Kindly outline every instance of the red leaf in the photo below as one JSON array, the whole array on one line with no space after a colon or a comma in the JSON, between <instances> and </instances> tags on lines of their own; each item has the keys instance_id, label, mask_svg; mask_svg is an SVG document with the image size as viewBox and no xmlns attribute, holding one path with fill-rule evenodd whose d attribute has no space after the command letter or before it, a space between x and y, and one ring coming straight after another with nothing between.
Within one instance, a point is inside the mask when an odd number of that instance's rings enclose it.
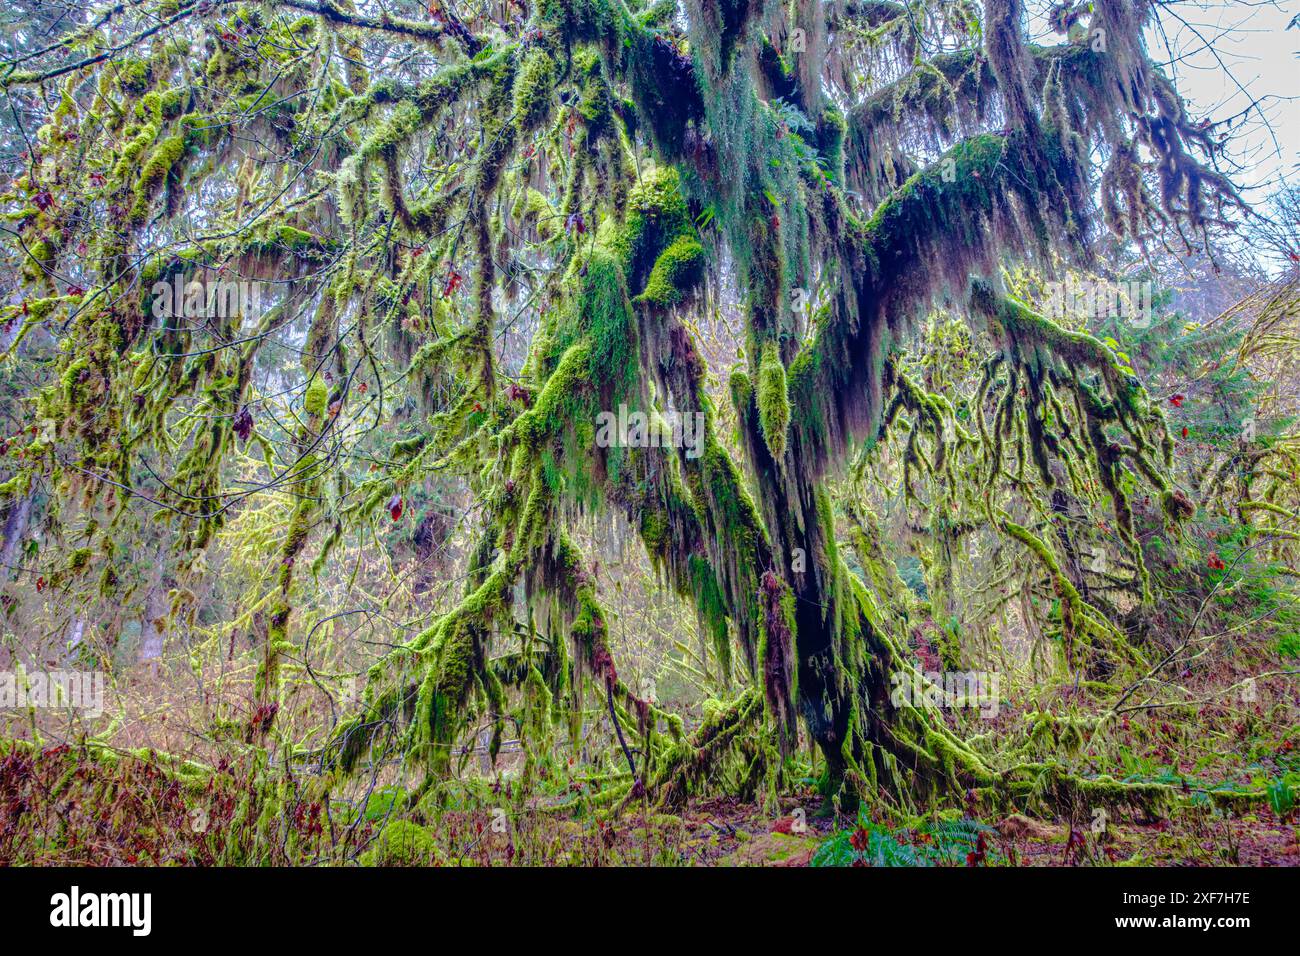
<instances>
[{"instance_id":1,"label":"red leaf","mask_svg":"<svg viewBox=\"0 0 1300 956\"><path fill-rule=\"evenodd\" d=\"M247 442L253 429L254 421L248 406L244 406L237 414L234 419L232 425L234 431L242 442Z\"/></svg>"},{"instance_id":2,"label":"red leaf","mask_svg":"<svg viewBox=\"0 0 1300 956\"><path fill-rule=\"evenodd\" d=\"M399 520L403 511L403 498L399 495L395 493L386 505L393 521L395 522Z\"/></svg>"},{"instance_id":3,"label":"red leaf","mask_svg":"<svg viewBox=\"0 0 1300 956\"><path fill-rule=\"evenodd\" d=\"M442 297L447 298L453 293L463 284L464 278L455 268L451 268L442 291Z\"/></svg>"},{"instance_id":4,"label":"red leaf","mask_svg":"<svg viewBox=\"0 0 1300 956\"><path fill-rule=\"evenodd\" d=\"M1181 407L1185 397L1182 393L1178 393L1169 398L1170 403L1175 407Z\"/></svg>"}]
</instances>

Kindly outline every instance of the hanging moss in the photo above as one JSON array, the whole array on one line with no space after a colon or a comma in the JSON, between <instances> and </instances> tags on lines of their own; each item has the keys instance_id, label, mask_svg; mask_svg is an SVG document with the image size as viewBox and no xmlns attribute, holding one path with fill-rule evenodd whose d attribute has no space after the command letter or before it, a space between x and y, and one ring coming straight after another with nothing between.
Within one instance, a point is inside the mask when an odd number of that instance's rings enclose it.
<instances>
[{"instance_id":1,"label":"hanging moss","mask_svg":"<svg viewBox=\"0 0 1300 956\"><path fill-rule=\"evenodd\" d=\"M552 108L552 99L558 71L555 61L545 49L537 47L527 51L514 84L514 117L517 126L522 133L535 128L549 116Z\"/></svg>"},{"instance_id":2,"label":"hanging moss","mask_svg":"<svg viewBox=\"0 0 1300 956\"><path fill-rule=\"evenodd\" d=\"M162 140L151 154L141 170L135 189L135 199L130 212L132 223L141 224L147 219L152 201L186 153L185 138L181 135L174 135Z\"/></svg>"},{"instance_id":3,"label":"hanging moss","mask_svg":"<svg viewBox=\"0 0 1300 956\"><path fill-rule=\"evenodd\" d=\"M764 344L759 365L756 399L763 436L774 459L780 462L784 456L787 442L791 410L787 387L785 369L775 342L770 341Z\"/></svg>"}]
</instances>

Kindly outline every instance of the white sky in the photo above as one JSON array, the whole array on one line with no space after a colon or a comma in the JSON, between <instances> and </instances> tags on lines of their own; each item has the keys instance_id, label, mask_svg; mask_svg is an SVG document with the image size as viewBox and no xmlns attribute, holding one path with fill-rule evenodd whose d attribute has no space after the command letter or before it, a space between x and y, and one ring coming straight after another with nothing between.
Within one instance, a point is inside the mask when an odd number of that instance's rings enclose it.
<instances>
[{"instance_id":1,"label":"white sky","mask_svg":"<svg viewBox=\"0 0 1300 956\"><path fill-rule=\"evenodd\" d=\"M1165 67L1196 114L1218 120L1240 113L1256 98L1269 124L1255 111L1236 128L1229 145L1229 155L1244 166L1233 178L1249 191L1247 198L1258 203L1284 179L1300 183L1300 58L1300 29L1286 29L1289 22L1300 14L1300 0L1214 0L1183 0L1161 6L1157 22L1148 32L1148 49L1159 64L1170 60L1165 40L1176 58Z\"/></svg>"},{"instance_id":2,"label":"white sky","mask_svg":"<svg viewBox=\"0 0 1300 956\"><path fill-rule=\"evenodd\" d=\"M1300 58L1300 29L1286 30L1288 23L1300 13L1300 0L1154 0L1158 14L1147 32L1148 53L1175 81L1194 119L1223 120L1243 112L1254 98L1260 106L1234 123L1228 145L1228 158L1239 165L1226 164L1224 170L1241 189L1247 202L1260 203L1286 179L1300 183ZM1047 14L1055 0L1029 0L1029 33L1038 43L1060 43L1062 38L1048 27Z\"/></svg>"}]
</instances>

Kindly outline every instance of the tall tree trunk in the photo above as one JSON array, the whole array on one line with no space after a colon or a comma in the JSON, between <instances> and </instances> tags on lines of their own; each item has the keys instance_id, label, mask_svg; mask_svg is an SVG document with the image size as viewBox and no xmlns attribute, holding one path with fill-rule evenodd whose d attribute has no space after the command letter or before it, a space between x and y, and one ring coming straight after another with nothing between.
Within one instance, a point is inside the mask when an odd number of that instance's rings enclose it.
<instances>
[{"instance_id":1,"label":"tall tree trunk","mask_svg":"<svg viewBox=\"0 0 1300 956\"><path fill-rule=\"evenodd\" d=\"M3 549L0 553L0 572L5 580L9 580L18 566L20 558L20 549L29 525L35 495L29 491L20 498L9 510L5 520L3 532L4 537Z\"/></svg>"}]
</instances>

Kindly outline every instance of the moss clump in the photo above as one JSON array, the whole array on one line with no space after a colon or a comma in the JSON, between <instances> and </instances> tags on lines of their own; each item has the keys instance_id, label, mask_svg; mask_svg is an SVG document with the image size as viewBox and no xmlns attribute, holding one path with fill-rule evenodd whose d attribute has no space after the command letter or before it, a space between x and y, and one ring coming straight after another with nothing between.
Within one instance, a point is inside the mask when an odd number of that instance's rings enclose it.
<instances>
[{"instance_id":1,"label":"moss clump","mask_svg":"<svg viewBox=\"0 0 1300 956\"><path fill-rule=\"evenodd\" d=\"M274 242L292 251L301 251L315 247L320 241L314 234L286 225L281 225L274 231Z\"/></svg>"},{"instance_id":2,"label":"moss clump","mask_svg":"<svg viewBox=\"0 0 1300 956\"><path fill-rule=\"evenodd\" d=\"M667 539L668 531L667 519L662 511L646 509L641 513L640 532L641 536L648 549L653 553L659 553Z\"/></svg>"},{"instance_id":3,"label":"moss clump","mask_svg":"<svg viewBox=\"0 0 1300 956\"><path fill-rule=\"evenodd\" d=\"M323 416L326 410L328 397L328 388L322 377L315 377L309 384L304 396L304 409L308 414L316 416Z\"/></svg>"},{"instance_id":4,"label":"moss clump","mask_svg":"<svg viewBox=\"0 0 1300 956\"><path fill-rule=\"evenodd\" d=\"M828 106L820 118L816 130L816 140L819 153L824 161L827 174L831 181L842 187L844 183L844 167L845 163L844 146L847 133L847 122L841 112L833 106Z\"/></svg>"},{"instance_id":5,"label":"moss clump","mask_svg":"<svg viewBox=\"0 0 1300 956\"><path fill-rule=\"evenodd\" d=\"M161 119L161 99L157 91L150 91L136 104L135 111L137 116L142 119Z\"/></svg>"},{"instance_id":6,"label":"moss clump","mask_svg":"<svg viewBox=\"0 0 1300 956\"><path fill-rule=\"evenodd\" d=\"M57 257L57 250L52 243L43 238L31 243L27 248L27 257L23 260L22 271L24 278L33 283L44 282L49 284L47 270Z\"/></svg>"},{"instance_id":7,"label":"moss clump","mask_svg":"<svg viewBox=\"0 0 1300 956\"><path fill-rule=\"evenodd\" d=\"M133 58L120 61L116 64L117 78L122 91L139 94L143 93L148 89L150 84L151 70L149 61Z\"/></svg>"},{"instance_id":8,"label":"moss clump","mask_svg":"<svg viewBox=\"0 0 1300 956\"><path fill-rule=\"evenodd\" d=\"M625 227L612 245L622 262L629 288L639 288L649 275L661 251L678 238L692 233L693 226L686 203L681 194L679 176L675 169L658 167L645 172L641 180L629 195Z\"/></svg>"},{"instance_id":9,"label":"moss clump","mask_svg":"<svg viewBox=\"0 0 1300 956\"><path fill-rule=\"evenodd\" d=\"M530 187L522 191L511 211L512 216L535 229L539 238L545 242L561 234L561 218L544 194Z\"/></svg>"},{"instance_id":10,"label":"moss clump","mask_svg":"<svg viewBox=\"0 0 1300 956\"><path fill-rule=\"evenodd\" d=\"M635 301L662 306L674 305L683 299L687 291L698 282L703 272L704 250L694 236L682 235L672 242L656 259L645 288Z\"/></svg>"},{"instance_id":11,"label":"moss clump","mask_svg":"<svg viewBox=\"0 0 1300 956\"><path fill-rule=\"evenodd\" d=\"M115 179L123 179L138 161L145 151L157 138L160 128L158 123L151 121L145 123L136 130L120 151L113 175Z\"/></svg>"},{"instance_id":12,"label":"moss clump","mask_svg":"<svg viewBox=\"0 0 1300 956\"><path fill-rule=\"evenodd\" d=\"M60 380L68 412L81 409L87 404L89 396L86 383L91 374L91 367L89 359L83 356L72 361L64 370Z\"/></svg>"},{"instance_id":13,"label":"moss clump","mask_svg":"<svg viewBox=\"0 0 1300 956\"><path fill-rule=\"evenodd\" d=\"M774 341L769 341L763 346L758 375L757 399L760 423L765 442L774 459L779 461L783 458L787 444L791 409L787 389L785 368L781 361L778 348Z\"/></svg>"},{"instance_id":14,"label":"moss clump","mask_svg":"<svg viewBox=\"0 0 1300 956\"><path fill-rule=\"evenodd\" d=\"M514 85L514 118L517 128L522 132L534 129L544 121L550 112L557 71L555 61L544 49L534 48L526 56Z\"/></svg>"},{"instance_id":15,"label":"moss clump","mask_svg":"<svg viewBox=\"0 0 1300 956\"><path fill-rule=\"evenodd\" d=\"M184 108L187 95L186 91L180 88L174 88L164 91L160 99L160 111L162 119L175 119L181 114Z\"/></svg>"},{"instance_id":16,"label":"moss clump","mask_svg":"<svg viewBox=\"0 0 1300 956\"><path fill-rule=\"evenodd\" d=\"M131 221L137 224L143 223L148 216L151 201L176 166L185 155L186 147L184 136L176 135L164 139L156 148L143 168L135 192L135 202L131 211Z\"/></svg>"},{"instance_id":17,"label":"moss clump","mask_svg":"<svg viewBox=\"0 0 1300 956\"><path fill-rule=\"evenodd\" d=\"M152 90L144 95L135 107L135 114L141 120L151 125L158 124L165 120L175 119L181 114L186 97L185 91L180 88L173 88L160 92Z\"/></svg>"},{"instance_id":18,"label":"moss clump","mask_svg":"<svg viewBox=\"0 0 1300 956\"><path fill-rule=\"evenodd\" d=\"M0 500L6 500L26 493L30 485L30 479L27 472L21 471L0 485Z\"/></svg>"},{"instance_id":19,"label":"moss clump","mask_svg":"<svg viewBox=\"0 0 1300 956\"><path fill-rule=\"evenodd\" d=\"M443 861L433 838L427 829L407 820L398 819L390 822L380 834L372 847L362 854L359 861L363 867L437 865Z\"/></svg>"},{"instance_id":20,"label":"moss clump","mask_svg":"<svg viewBox=\"0 0 1300 956\"><path fill-rule=\"evenodd\" d=\"M743 368L737 367L732 372L729 379L729 388L733 406L742 419L746 416L753 398L753 389L751 379Z\"/></svg>"}]
</instances>

